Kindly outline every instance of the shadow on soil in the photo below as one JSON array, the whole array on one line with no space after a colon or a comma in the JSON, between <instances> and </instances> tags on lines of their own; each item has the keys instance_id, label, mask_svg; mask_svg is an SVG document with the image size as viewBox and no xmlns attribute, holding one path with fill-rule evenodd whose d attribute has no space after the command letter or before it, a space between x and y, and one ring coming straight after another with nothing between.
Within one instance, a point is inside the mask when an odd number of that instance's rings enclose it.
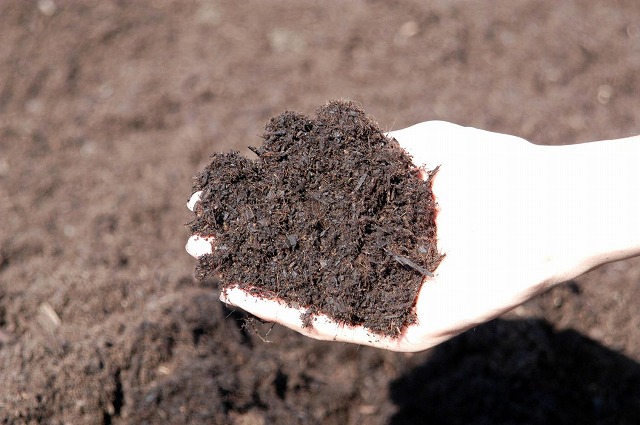
<instances>
[{"instance_id":1,"label":"shadow on soil","mask_svg":"<svg viewBox=\"0 0 640 425\"><path fill-rule=\"evenodd\" d=\"M488 324L475 328L434 349L428 361L412 370L392 383L390 390L398 411L389 423L396 425L426 423L451 424L640 424L640 364L572 330L556 331L544 320L494 320Z\"/></svg>"}]
</instances>

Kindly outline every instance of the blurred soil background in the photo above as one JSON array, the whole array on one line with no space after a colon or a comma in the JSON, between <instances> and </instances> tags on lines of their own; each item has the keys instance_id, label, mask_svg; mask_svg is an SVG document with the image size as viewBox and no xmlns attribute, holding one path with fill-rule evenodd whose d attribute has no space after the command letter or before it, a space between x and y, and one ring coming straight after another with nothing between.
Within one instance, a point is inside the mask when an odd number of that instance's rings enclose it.
<instances>
[{"instance_id":1,"label":"blurred soil background","mask_svg":"<svg viewBox=\"0 0 640 425\"><path fill-rule=\"evenodd\" d=\"M400 354L336 343L316 342L275 326L265 341L240 325L242 315L220 305L215 282L197 282L193 277L195 262L184 250L191 216L186 207L193 175L207 164L210 153L257 145L266 119L289 108L308 114L329 99L344 98L357 101L386 129L397 129L426 120L437 119L517 135L539 144L565 144L626 136L640 133L640 1L556 1L523 0L469 1L180 1L162 0L120 1L4 0L0 6L0 424L94 424L452 424L640 424L640 260L613 263L545 293L504 316L421 354Z\"/></svg>"}]
</instances>

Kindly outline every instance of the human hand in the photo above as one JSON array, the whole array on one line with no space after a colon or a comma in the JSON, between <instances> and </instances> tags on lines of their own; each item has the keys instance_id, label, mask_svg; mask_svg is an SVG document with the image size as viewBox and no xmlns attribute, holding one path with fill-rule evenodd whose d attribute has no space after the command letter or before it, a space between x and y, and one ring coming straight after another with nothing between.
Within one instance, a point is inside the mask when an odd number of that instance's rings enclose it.
<instances>
[{"instance_id":1,"label":"human hand","mask_svg":"<svg viewBox=\"0 0 640 425\"><path fill-rule=\"evenodd\" d=\"M236 287L225 289L221 295L221 301L240 308L268 321L276 322L316 339L350 342L397 351L421 351L444 341L469 328L506 312L561 279L558 273L558 258L552 250L555 224L551 222L548 206L544 201L549 182L540 170L544 169L544 158L539 147L517 137L468 128L441 121L431 121L390 133L413 158L415 164L430 169L440 167L433 179L433 191L438 208L436 220L438 249L446 255L431 278L425 279L416 302L417 323L408 326L398 338L384 337L370 332L365 328L336 323L324 315L314 315L312 327L303 327L301 316L304 310L289 307L279 300L257 298ZM190 237L186 250L196 258L211 252L214 241L208 234ZM199 196L196 192L187 204L192 211Z\"/></svg>"}]
</instances>

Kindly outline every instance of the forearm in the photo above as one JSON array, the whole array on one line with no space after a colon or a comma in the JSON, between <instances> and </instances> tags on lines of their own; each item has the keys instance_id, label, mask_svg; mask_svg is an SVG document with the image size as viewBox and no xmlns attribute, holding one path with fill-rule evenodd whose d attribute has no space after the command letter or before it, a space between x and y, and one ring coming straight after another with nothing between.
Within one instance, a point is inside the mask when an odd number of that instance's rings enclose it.
<instances>
[{"instance_id":1,"label":"forearm","mask_svg":"<svg viewBox=\"0 0 640 425\"><path fill-rule=\"evenodd\" d=\"M602 264L634 256L640 255L640 136L628 138L556 147L546 147L549 157L548 175L553 179L549 182L550 198L554 201L549 213L558 215L557 227L558 254L565 266L566 278L574 277Z\"/></svg>"}]
</instances>

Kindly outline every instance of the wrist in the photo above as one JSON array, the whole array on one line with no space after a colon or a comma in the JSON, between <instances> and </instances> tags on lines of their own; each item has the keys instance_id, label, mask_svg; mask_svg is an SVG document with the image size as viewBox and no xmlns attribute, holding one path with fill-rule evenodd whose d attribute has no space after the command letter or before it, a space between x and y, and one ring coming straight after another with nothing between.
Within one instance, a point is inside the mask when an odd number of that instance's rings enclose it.
<instances>
[{"instance_id":1,"label":"wrist","mask_svg":"<svg viewBox=\"0 0 640 425\"><path fill-rule=\"evenodd\" d=\"M555 147L540 147L545 150L550 206L549 213L555 216L554 226L555 254L558 261L559 280L570 279L602 264L634 256L640 255L640 197L640 170L637 164L640 159L640 137Z\"/></svg>"}]
</instances>

